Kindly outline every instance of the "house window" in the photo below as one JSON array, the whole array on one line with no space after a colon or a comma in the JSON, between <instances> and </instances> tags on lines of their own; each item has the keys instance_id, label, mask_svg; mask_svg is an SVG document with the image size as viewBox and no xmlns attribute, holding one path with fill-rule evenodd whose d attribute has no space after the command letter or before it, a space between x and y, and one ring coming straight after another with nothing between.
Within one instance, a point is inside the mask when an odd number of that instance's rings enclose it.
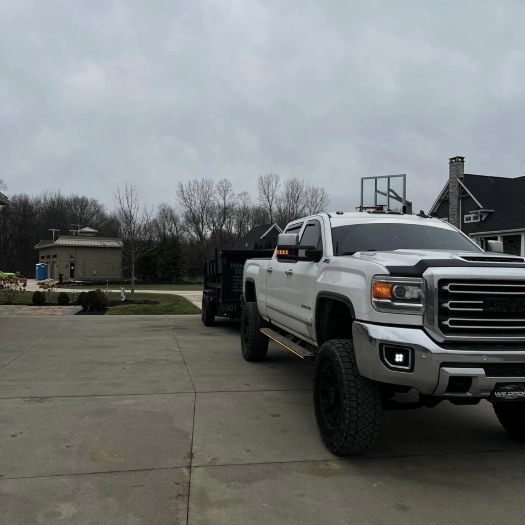
<instances>
[{"instance_id":1,"label":"house window","mask_svg":"<svg viewBox=\"0 0 525 525\"><path fill-rule=\"evenodd\" d=\"M479 213L474 213L476 214L472 214L464 215L464 223L474 222L478 222L480 221L480 217Z\"/></svg>"},{"instance_id":2,"label":"house window","mask_svg":"<svg viewBox=\"0 0 525 525\"><path fill-rule=\"evenodd\" d=\"M51 256L53 257L51 258L56 259L57 257L57 255L55 254Z\"/></svg>"},{"instance_id":3,"label":"house window","mask_svg":"<svg viewBox=\"0 0 525 525\"><path fill-rule=\"evenodd\" d=\"M76 255L74 254L70 254L70 259L75 259L76 257Z\"/></svg>"},{"instance_id":4,"label":"house window","mask_svg":"<svg viewBox=\"0 0 525 525\"><path fill-rule=\"evenodd\" d=\"M51 255L46 255L46 259L50 259L51 257Z\"/></svg>"},{"instance_id":5,"label":"house window","mask_svg":"<svg viewBox=\"0 0 525 525\"><path fill-rule=\"evenodd\" d=\"M45 259L45 256L43 255L41 255L41 259Z\"/></svg>"}]
</instances>

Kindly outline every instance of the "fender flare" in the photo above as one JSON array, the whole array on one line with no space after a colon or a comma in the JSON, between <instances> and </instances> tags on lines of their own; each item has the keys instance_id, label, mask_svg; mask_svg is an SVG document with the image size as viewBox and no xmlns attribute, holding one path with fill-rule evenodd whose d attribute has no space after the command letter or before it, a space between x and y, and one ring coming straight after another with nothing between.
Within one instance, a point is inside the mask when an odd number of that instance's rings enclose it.
<instances>
[{"instance_id":1,"label":"fender flare","mask_svg":"<svg viewBox=\"0 0 525 525\"><path fill-rule=\"evenodd\" d=\"M325 298L344 303L349 309L351 314L352 320L356 319L354 307L351 300L346 296L333 292L322 291L317 294L316 298L315 307L315 314L314 323L316 339L319 344L319 340L317 327L319 324L318 322L320 314L318 307L319 300Z\"/></svg>"}]
</instances>

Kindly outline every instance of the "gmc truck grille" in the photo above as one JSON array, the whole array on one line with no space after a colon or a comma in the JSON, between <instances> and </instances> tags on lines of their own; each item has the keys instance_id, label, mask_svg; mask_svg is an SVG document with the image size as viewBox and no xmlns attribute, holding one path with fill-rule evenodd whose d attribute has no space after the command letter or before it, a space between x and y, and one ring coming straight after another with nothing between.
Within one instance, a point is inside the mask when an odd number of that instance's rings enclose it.
<instances>
[{"instance_id":1,"label":"gmc truck grille","mask_svg":"<svg viewBox=\"0 0 525 525\"><path fill-rule=\"evenodd\" d=\"M503 340L506 336L519 337L525 337L525 281L471 280L459 279L455 280L441 280L437 283L439 288L438 299L439 303L438 312L439 329L445 336L499 337Z\"/></svg>"}]
</instances>

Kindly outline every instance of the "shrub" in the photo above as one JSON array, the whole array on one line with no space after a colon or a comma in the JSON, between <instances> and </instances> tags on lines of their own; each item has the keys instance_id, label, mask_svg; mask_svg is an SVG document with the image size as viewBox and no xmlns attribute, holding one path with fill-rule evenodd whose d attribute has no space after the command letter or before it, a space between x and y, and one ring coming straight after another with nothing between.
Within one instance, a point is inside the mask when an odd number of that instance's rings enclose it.
<instances>
[{"instance_id":1,"label":"shrub","mask_svg":"<svg viewBox=\"0 0 525 525\"><path fill-rule=\"evenodd\" d=\"M17 295L22 295L25 291L27 284L27 280L21 276L18 271L14 276L0 277L0 296L4 299L7 304L13 304L15 299Z\"/></svg>"},{"instance_id":2,"label":"shrub","mask_svg":"<svg viewBox=\"0 0 525 525\"><path fill-rule=\"evenodd\" d=\"M57 289L57 285L54 283L50 284L44 283L39 283L39 287L41 291L45 294L47 301L48 302L50 303L54 302L55 293Z\"/></svg>"},{"instance_id":3,"label":"shrub","mask_svg":"<svg viewBox=\"0 0 525 525\"><path fill-rule=\"evenodd\" d=\"M82 291L78 296L76 300L76 303L80 305L82 304L82 301L86 294L86 292Z\"/></svg>"},{"instance_id":4,"label":"shrub","mask_svg":"<svg viewBox=\"0 0 525 525\"><path fill-rule=\"evenodd\" d=\"M94 290L86 293L82 299L82 307L84 311L100 311L105 309L106 305L106 299L103 294L100 290Z\"/></svg>"},{"instance_id":5,"label":"shrub","mask_svg":"<svg viewBox=\"0 0 525 525\"><path fill-rule=\"evenodd\" d=\"M70 302L70 298L67 292L62 292L58 294L57 303L60 305L68 305Z\"/></svg>"},{"instance_id":6,"label":"shrub","mask_svg":"<svg viewBox=\"0 0 525 525\"><path fill-rule=\"evenodd\" d=\"M43 291L35 291L32 296L32 300L33 304L38 305L43 305L46 301L46 297Z\"/></svg>"}]
</instances>

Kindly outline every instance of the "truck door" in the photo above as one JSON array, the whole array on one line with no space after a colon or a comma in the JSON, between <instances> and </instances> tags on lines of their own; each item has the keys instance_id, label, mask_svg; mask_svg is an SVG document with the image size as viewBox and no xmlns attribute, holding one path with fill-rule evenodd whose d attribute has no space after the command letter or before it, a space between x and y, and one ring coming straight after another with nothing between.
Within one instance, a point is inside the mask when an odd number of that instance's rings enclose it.
<instances>
[{"instance_id":1,"label":"truck door","mask_svg":"<svg viewBox=\"0 0 525 525\"><path fill-rule=\"evenodd\" d=\"M290 305L287 297L290 282L289 278L297 264L297 261L280 261L277 257L275 252L267 268L266 285L266 301L267 315L273 322L286 328L291 328L289 322L289 313ZM290 224L285 231L285 233L294 233L299 234L304 221Z\"/></svg>"},{"instance_id":2,"label":"truck door","mask_svg":"<svg viewBox=\"0 0 525 525\"><path fill-rule=\"evenodd\" d=\"M326 264L322 262L306 261L298 261L293 268L293 272L289 277L286 287L287 292L287 296L286 300L288 305L290 319L288 323L291 329L300 334L315 340L313 329L313 317L316 287L316 279L320 270L320 266ZM324 252L323 238L320 220L314 219L308 222L301 235L299 246L314 246ZM299 250L299 255L304 257L304 250Z\"/></svg>"}]
</instances>

